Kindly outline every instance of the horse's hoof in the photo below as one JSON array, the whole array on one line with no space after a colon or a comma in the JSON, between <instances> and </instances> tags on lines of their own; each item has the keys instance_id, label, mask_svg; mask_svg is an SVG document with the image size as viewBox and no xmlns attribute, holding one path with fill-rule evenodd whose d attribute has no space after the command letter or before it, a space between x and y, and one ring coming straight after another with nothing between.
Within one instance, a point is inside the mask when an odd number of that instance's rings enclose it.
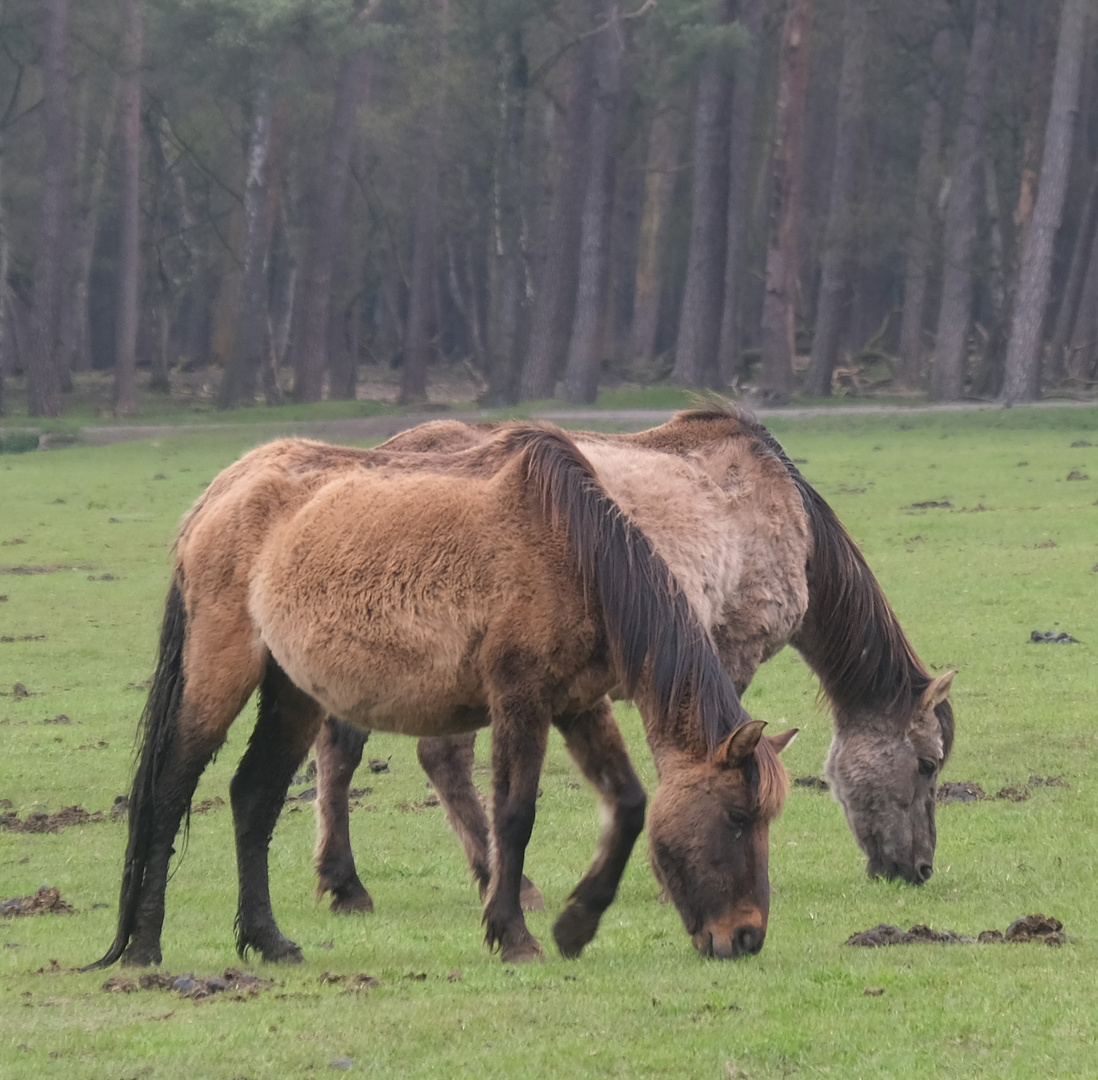
<instances>
[{"instance_id":1,"label":"horse's hoof","mask_svg":"<svg viewBox=\"0 0 1098 1080\"><path fill-rule=\"evenodd\" d=\"M574 959L579 957L583 949L595 936L600 918L599 914L582 905L567 906L553 925L553 936L562 955L568 959Z\"/></svg>"},{"instance_id":2,"label":"horse's hoof","mask_svg":"<svg viewBox=\"0 0 1098 1080\"><path fill-rule=\"evenodd\" d=\"M371 895L362 887L360 891L356 890L332 890L332 897L330 909L333 913L342 914L371 913L375 910Z\"/></svg>"},{"instance_id":3,"label":"horse's hoof","mask_svg":"<svg viewBox=\"0 0 1098 1080\"><path fill-rule=\"evenodd\" d=\"M545 911L545 903L541 892L536 885L524 876L520 894L520 903L523 911Z\"/></svg>"},{"instance_id":4,"label":"horse's hoof","mask_svg":"<svg viewBox=\"0 0 1098 1080\"><path fill-rule=\"evenodd\" d=\"M544 956L540 946L534 938L514 945L501 947L501 959L503 963L525 963L535 961L544 961Z\"/></svg>"},{"instance_id":5,"label":"horse's hoof","mask_svg":"<svg viewBox=\"0 0 1098 1080\"><path fill-rule=\"evenodd\" d=\"M131 945L122 955L120 963L125 967L145 967L162 964L162 955L159 947L149 948L135 948Z\"/></svg>"},{"instance_id":6,"label":"horse's hoof","mask_svg":"<svg viewBox=\"0 0 1098 1080\"><path fill-rule=\"evenodd\" d=\"M298 964L303 963L305 958L301 949L295 942L284 940L276 944L260 950L263 963L275 963Z\"/></svg>"}]
</instances>

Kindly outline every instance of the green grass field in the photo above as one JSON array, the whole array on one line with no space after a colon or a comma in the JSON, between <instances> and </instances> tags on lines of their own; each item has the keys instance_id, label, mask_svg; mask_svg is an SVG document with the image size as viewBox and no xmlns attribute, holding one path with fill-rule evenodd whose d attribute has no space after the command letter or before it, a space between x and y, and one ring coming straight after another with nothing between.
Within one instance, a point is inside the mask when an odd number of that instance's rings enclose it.
<instances>
[{"instance_id":1,"label":"green grass field","mask_svg":"<svg viewBox=\"0 0 1098 1080\"><path fill-rule=\"evenodd\" d=\"M941 807L935 877L922 889L871 881L838 806L825 794L796 787L771 835L772 913L762 955L734 964L698 959L673 908L662 904L640 849L597 938L579 961L565 962L551 950L550 924L593 853L598 827L595 805L554 736L526 869L544 891L549 910L528 920L548 950L545 964L506 968L483 949L477 897L439 808L416 807L428 794L410 739L374 736L366 754L390 760L390 773L355 778L368 792L351 816L360 869L378 907L374 916L335 917L313 899L311 808L290 804L272 841L272 893L282 929L306 950L307 963L294 969L239 962L234 953L235 872L229 804L193 816L188 847L168 890L163 969L207 977L236 964L276 983L244 1002L222 994L195 1003L162 990L113 995L100 989L110 974L66 971L102 955L113 935L125 826L107 819L45 835L0 830L0 899L55 885L77 912L0 920L0 1078L96 1080L142 1077L220 1080L320 1076L341 1070L378 1077L683 1077L892 1076L1035 1077L1096 1075L1098 916L1094 899L1098 818L1098 447L1071 444L1098 441L1098 410L1014 410L992 413L786 420L772 427L861 544L920 655L934 670L956 667L957 742L944 779L978 782L989 794L1036 776L1062 776L1068 787L1037 787L1023 803L997 799ZM158 441L0 456L0 796L20 818L73 805L104 812L129 785L134 730L154 656L176 522L211 477L252 442L198 427ZM820 773L831 726L806 667L788 650L761 670L746 699L753 716L803 730L784 758L793 776ZM847 936L881 921L977 933L1035 911L1060 918L1072 940L1060 949L1036 945L909 946L870 950L844 946ZM195 800L222 798L251 728L249 711L203 779ZM623 705L618 713L646 783L654 777L636 713ZM381 985L356 994L319 979L324 972L374 975ZM1031 630L1067 630L1080 645L1031 645Z\"/></svg>"}]
</instances>

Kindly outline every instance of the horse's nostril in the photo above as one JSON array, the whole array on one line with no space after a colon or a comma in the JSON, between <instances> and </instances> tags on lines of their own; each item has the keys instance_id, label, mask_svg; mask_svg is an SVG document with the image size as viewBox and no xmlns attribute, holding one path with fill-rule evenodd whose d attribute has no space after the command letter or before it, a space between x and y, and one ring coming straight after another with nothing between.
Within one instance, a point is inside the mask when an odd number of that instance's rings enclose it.
<instances>
[{"instance_id":1,"label":"horse's nostril","mask_svg":"<svg viewBox=\"0 0 1098 1080\"><path fill-rule=\"evenodd\" d=\"M734 955L754 955L761 950L764 938L764 934L757 928L753 926L743 926L736 930L734 940Z\"/></svg>"},{"instance_id":2,"label":"horse's nostril","mask_svg":"<svg viewBox=\"0 0 1098 1080\"><path fill-rule=\"evenodd\" d=\"M916 872L918 883L922 884L929 880L933 873L933 867L931 863L927 862L917 864Z\"/></svg>"}]
</instances>

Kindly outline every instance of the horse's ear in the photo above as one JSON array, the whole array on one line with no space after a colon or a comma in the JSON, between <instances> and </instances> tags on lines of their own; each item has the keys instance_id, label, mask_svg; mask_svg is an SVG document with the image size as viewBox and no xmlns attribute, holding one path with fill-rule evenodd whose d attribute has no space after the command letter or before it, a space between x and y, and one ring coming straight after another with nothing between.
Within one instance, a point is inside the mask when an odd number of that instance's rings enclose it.
<instances>
[{"instance_id":1,"label":"horse's ear","mask_svg":"<svg viewBox=\"0 0 1098 1080\"><path fill-rule=\"evenodd\" d=\"M766 721L750 720L735 729L715 751L713 757L717 763L732 767L737 765L753 753L762 736Z\"/></svg>"},{"instance_id":2,"label":"horse's ear","mask_svg":"<svg viewBox=\"0 0 1098 1080\"><path fill-rule=\"evenodd\" d=\"M948 698L949 692L953 681L957 673L955 670L950 670L932 679L922 695L920 704L923 711L929 712L934 709Z\"/></svg>"},{"instance_id":3,"label":"horse's ear","mask_svg":"<svg viewBox=\"0 0 1098 1080\"><path fill-rule=\"evenodd\" d=\"M791 728L781 734L773 736L765 736L766 740L776 754L781 754L794 740L798 733L799 729L795 728Z\"/></svg>"}]
</instances>

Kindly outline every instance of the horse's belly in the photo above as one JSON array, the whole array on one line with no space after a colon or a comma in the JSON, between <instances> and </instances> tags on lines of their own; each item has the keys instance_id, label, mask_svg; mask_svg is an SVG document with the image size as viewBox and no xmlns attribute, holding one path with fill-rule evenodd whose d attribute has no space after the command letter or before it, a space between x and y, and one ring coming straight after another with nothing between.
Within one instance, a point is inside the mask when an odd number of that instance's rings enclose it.
<instances>
[{"instance_id":1,"label":"horse's belly","mask_svg":"<svg viewBox=\"0 0 1098 1080\"><path fill-rule=\"evenodd\" d=\"M449 618L433 619L422 615L412 621L392 617L363 625L345 618L321 631L326 620L318 619L312 629L296 626L292 635L281 632L277 620L270 619L265 629L265 644L293 682L324 706L329 713L362 728L421 736L464 732L487 724L486 706L475 660L478 633L451 611Z\"/></svg>"}]
</instances>

